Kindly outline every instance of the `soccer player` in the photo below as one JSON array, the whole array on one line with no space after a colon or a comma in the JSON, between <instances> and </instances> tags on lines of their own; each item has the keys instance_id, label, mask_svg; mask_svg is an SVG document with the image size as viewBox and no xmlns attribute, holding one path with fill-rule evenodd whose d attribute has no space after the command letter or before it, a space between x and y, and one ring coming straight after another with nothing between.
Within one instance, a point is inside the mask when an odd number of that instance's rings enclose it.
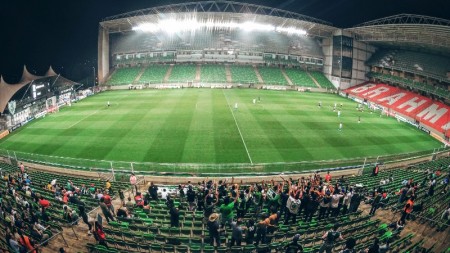
<instances>
[{"instance_id":1,"label":"soccer player","mask_svg":"<svg viewBox=\"0 0 450 253\"><path fill-rule=\"evenodd\" d=\"M338 117L340 117L341 113L341 111L339 109L337 113Z\"/></svg>"},{"instance_id":2,"label":"soccer player","mask_svg":"<svg viewBox=\"0 0 450 253\"><path fill-rule=\"evenodd\" d=\"M359 115L358 119L358 123L362 122L361 121L361 117Z\"/></svg>"},{"instance_id":3,"label":"soccer player","mask_svg":"<svg viewBox=\"0 0 450 253\"><path fill-rule=\"evenodd\" d=\"M253 104L256 104L256 99L253 99Z\"/></svg>"},{"instance_id":4,"label":"soccer player","mask_svg":"<svg viewBox=\"0 0 450 253\"><path fill-rule=\"evenodd\" d=\"M234 108L236 111L238 108L238 103L235 103Z\"/></svg>"},{"instance_id":5,"label":"soccer player","mask_svg":"<svg viewBox=\"0 0 450 253\"><path fill-rule=\"evenodd\" d=\"M342 131L343 125L341 122L339 125L339 131Z\"/></svg>"},{"instance_id":6,"label":"soccer player","mask_svg":"<svg viewBox=\"0 0 450 253\"><path fill-rule=\"evenodd\" d=\"M110 107L110 101L107 102L107 107Z\"/></svg>"},{"instance_id":7,"label":"soccer player","mask_svg":"<svg viewBox=\"0 0 450 253\"><path fill-rule=\"evenodd\" d=\"M320 100L318 103L318 107L321 108L322 104L322 102Z\"/></svg>"}]
</instances>

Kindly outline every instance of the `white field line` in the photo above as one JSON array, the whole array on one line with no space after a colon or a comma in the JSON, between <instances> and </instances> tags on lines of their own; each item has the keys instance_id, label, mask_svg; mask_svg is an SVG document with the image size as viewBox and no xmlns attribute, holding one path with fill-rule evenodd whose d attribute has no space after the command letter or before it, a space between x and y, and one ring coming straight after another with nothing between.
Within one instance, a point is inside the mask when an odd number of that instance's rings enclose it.
<instances>
[{"instance_id":1,"label":"white field line","mask_svg":"<svg viewBox=\"0 0 450 253\"><path fill-rule=\"evenodd\" d=\"M222 90L227 102L227 104L230 110L235 122L236 126L241 138L243 144L247 153L250 163L253 164L250 154L247 147L244 139L239 126L234 114L232 107L229 103L228 99L224 91Z\"/></svg>"},{"instance_id":2,"label":"white field line","mask_svg":"<svg viewBox=\"0 0 450 253\"><path fill-rule=\"evenodd\" d=\"M97 110L87 115L74 123L68 127L64 129L69 129L71 128L82 121L98 112L100 109L97 109Z\"/></svg>"}]
</instances>

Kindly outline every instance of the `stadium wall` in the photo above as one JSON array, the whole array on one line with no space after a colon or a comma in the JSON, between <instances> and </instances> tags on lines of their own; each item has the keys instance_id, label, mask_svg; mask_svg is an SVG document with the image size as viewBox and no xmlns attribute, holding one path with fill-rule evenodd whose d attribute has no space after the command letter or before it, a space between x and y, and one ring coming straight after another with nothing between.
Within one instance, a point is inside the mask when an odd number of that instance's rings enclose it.
<instances>
[{"instance_id":1,"label":"stadium wall","mask_svg":"<svg viewBox=\"0 0 450 253\"><path fill-rule=\"evenodd\" d=\"M353 40L353 64L352 79L349 87L341 87L344 89L357 85L364 82L368 80L366 76L366 73L370 72L370 67L365 64L369 58L373 55L375 51L375 47L364 42Z\"/></svg>"},{"instance_id":2,"label":"stadium wall","mask_svg":"<svg viewBox=\"0 0 450 253\"><path fill-rule=\"evenodd\" d=\"M109 73L109 35L108 30L104 28L101 26L99 26L98 43L98 67L97 76L99 84L103 84L106 80L107 77Z\"/></svg>"},{"instance_id":3,"label":"stadium wall","mask_svg":"<svg viewBox=\"0 0 450 253\"><path fill-rule=\"evenodd\" d=\"M363 42L357 41L352 33L342 30L338 30L332 36L345 36L353 38L352 70L352 75L351 79L346 78L342 78L339 76L333 76L332 73L333 51L333 37L325 39L323 45L323 52L325 56L324 67L324 73L327 78L331 81L336 88L343 90L362 83L368 80L365 74L370 71L370 67L366 66L365 62L369 59L376 50L377 49L373 46Z\"/></svg>"}]
</instances>

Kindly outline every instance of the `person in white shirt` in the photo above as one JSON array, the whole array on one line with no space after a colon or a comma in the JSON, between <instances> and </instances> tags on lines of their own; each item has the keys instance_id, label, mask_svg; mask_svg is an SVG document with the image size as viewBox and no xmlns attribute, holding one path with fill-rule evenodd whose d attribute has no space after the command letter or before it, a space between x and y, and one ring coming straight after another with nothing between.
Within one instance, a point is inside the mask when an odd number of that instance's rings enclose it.
<instances>
[{"instance_id":1,"label":"person in white shirt","mask_svg":"<svg viewBox=\"0 0 450 253\"><path fill-rule=\"evenodd\" d=\"M350 190L345 193L344 192L344 197L342 207L343 205L342 214L344 215L348 212L349 204L350 204L350 200L353 195L353 194L352 190Z\"/></svg>"},{"instance_id":2,"label":"person in white shirt","mask_svg":"<svg viewBox=\"0 0 450 253\"><path fill-rule=\"evenodd\" d=\"M333 217L337 217L339 213L340 209L339 208L339 203L340 199L344 196L341 194L340 194L339 190L336 189L333 194L331 198L331 213Z\"/></svg>"},{"instance_id":3,"label":"person in white shirt","mask_svg":"<svg viewBox=\"0 0 450 253\"><path fill-rule=\"evenodd\" d=\"M291 182L292 181L288 180L289 186L289 197L286 203L286 208L288 209L285 214L285 219L284 224L288 224L290 218L292 217L293 224L297 223L296 222L296 217L301 203L300 196L301 191L297 191L297 187L291 187Z\"/></svg>"},{"instance_id":4,"label":"person in white shirt","mask_svg":"<svg viewBox=\"0 0 450 253\"><path fill-rule=\"evenodd\" d=\"M167 200L168 193L165 188L164 188L161 193L161 199L163 200Z\"/></svg>"}]
</instances>

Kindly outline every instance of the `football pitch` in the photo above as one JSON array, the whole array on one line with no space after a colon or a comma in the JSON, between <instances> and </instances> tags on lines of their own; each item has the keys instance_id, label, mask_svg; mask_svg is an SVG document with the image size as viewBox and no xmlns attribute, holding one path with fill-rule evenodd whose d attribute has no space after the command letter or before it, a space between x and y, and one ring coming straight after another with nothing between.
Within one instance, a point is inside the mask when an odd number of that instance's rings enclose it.
<instances>
[{"instance_id":1,"label":"football pitch","mask_svg":"<svg viewBox=\"0 0 450 253\"><path fill-rule=\"evenodd\" d=\"M211 164L234 163L267 163L347 159L359 157L380 156L428 150L442 146L439 142L422 132L408 125L375 113L356 111L356 103L336 95L328 94L272 91L248 89L179 89L177 90L133 90L104 92L64 108L59 112L34 121L14 132L0 142L0 149L53 156L116 161L168 163L192 163ZM334 103L343 104L340 118L332 109ZM342 131L338 130L340 122L343 126ZM317 107L320 100L323 107Z\"/></svg>"}]
</instances>

